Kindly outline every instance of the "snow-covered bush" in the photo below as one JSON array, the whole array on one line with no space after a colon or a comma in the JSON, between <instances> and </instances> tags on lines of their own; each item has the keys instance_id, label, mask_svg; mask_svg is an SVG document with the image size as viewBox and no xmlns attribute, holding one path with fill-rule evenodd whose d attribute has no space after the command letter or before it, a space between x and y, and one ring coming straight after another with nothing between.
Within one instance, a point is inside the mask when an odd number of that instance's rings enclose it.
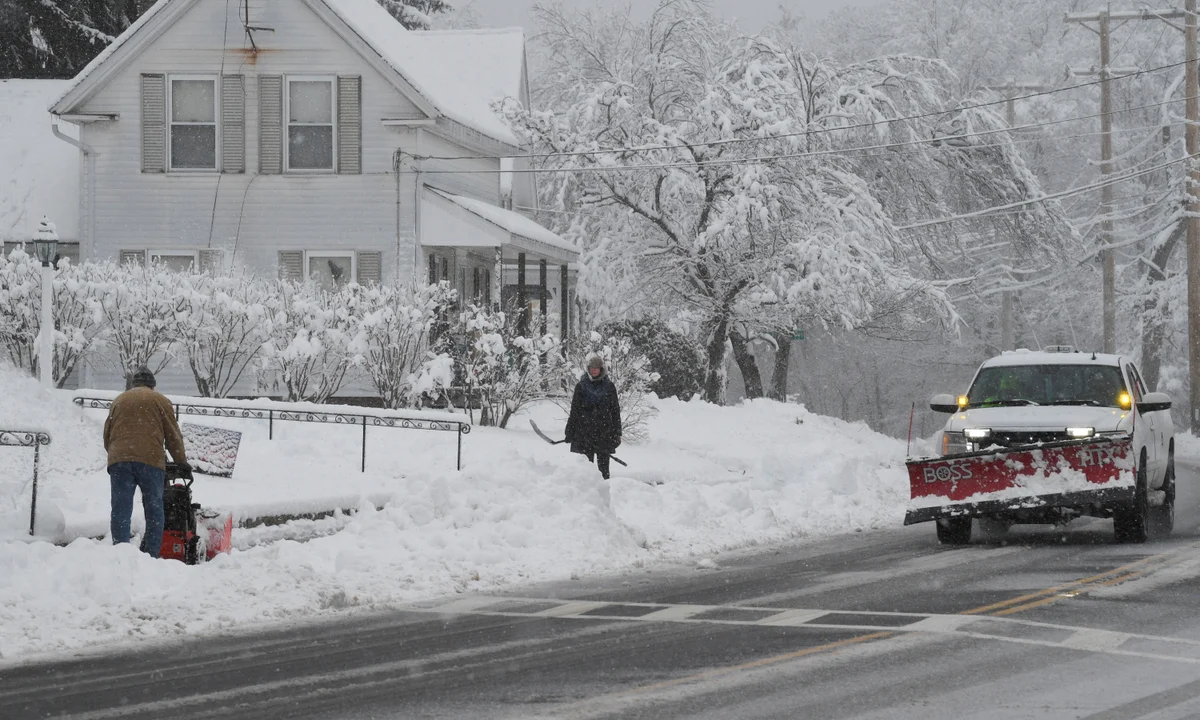
<instances>
[{"instance_id":1,"label":"snow-covered bush","mask_svg":"<svg viewBox=\"0 0 1200 720\"><path fill-rule=\"evenodd\" d=\"M616 387L622 415L622 435L625 440L638 441L647 439L647 422L658 412L649 397L651 385L659 379L659 374L652 371L649 360L627 336L613 335L606 337L597 331L574 338L568 344L565 362L560 373L561 383L568 393L555 396L555 402L569 411L574 387L587 371L586 366L591 356L599 356L604 362L605 371Z\"/></svg>"},{"instance_id":2,"label":"snow-covered bush","mask_svg":"<svg viewBox=\"0 0 1200 720\"><path fill-rule=\"evenodd\" d=\"M660 320L651 317L619 321L601 327L602 334L627 338L635 351L644 355L649 361L649 369L659 377L649 384L649 390L661 398L676 397L687 401L702 391L701 382L704 376L704 362L697 350L695 342L683 334L673 330Z\"/></svg>"},{"instance_id":3,"label":"snow-covered bush","mask_svg":"<svg viewBox=\"0 0 1200 720\"><path fill-rule=\"evenodd\" d=\"M178 274L170 272L160 266L141 267L131 264L120 266L108 261L90 265L91 277L100 316L107 328L106 345L116 354L116 360L128 383L136 369L144 365L157 374L173 360L180 333L180 322L186 318L187 299L180 291Z\"/></svg>"},{"instance_id":4,"label":"snow-covered bush","mask_svg":"<svg viewBox=\"0 0 1200 720\"><path fill-rule=\"evenodd\" d=\"M425 286L414 289L398 289L385 286L350 286L345 296L355 322L354 336L350 348L367 373L386 407L394 409L413 404L417 393L431 389L433 377L431 368L422 369L424 364L435 359L430 356L431 335L440 317L453 299L454 294L444 283L436 286Z\"/></svg>"},{"instance_id":5,"label":"snow-covered bush","mask_svg":"<svg viewBox=\"0 0 1200 720\"><path fill-rule=\"evenodd\" d=\"M34 375L39 373L37 339L41 323L41 264L33 257L16 248L7 256L0 256L0 342L3 352L14 366ZM104 328L94 302L94 290L86 268L72 265L66 260L61 260L55 271L53 313L55 329L53 364L54 384L60 388L86 355L100 341Z\"/></svg>"},{"instance_id":6,"label":"snow-covered bush","mask_svg":"<svg viewBox=\"0 0 1200 720\"><path fill-rule=\"evenodd\" d=\"M348 288L333 294L314 285L281 280L271 283L267 300L269 320L268 337L263 347L261 362L263 385L289 401L325 402L341 388L354 361L349 346L355 326L348 299L352 297Z\"/></svg>"},{"instance_id":7,"label":"snow-covered bush","mask_svg":"<svg viewBox=\"0 0 1200 720\"><path fill-rule=\"evenodd\" d=\"M520 333L517 313L496 311L471 305L459 314L449 333L452 339L450 351L468 400L468 408L474 422L474 405L476 398L480 406L480 425L504 428L515 413L532 403L561 393L557 379L563 365L561 342L553 336L527 337ZM539 327L535 317L528 327Z\"/></svg>"},{"instance_id":8,"label":"snow-covered bush","mask_svg":"<svg viewBox=\"0 0 1200 720\"><path fill-rule=\"evenodd\" d=\"M267 307L270 291L255 277L244 272L236 272L229 275L197 274L183 274L178 278L182 312L178 322L179 342L186 351L188 364L195 379L199 394L204 397L227 397L259 354L270 334L270 317Z\"/></svg>"}]
</instances>

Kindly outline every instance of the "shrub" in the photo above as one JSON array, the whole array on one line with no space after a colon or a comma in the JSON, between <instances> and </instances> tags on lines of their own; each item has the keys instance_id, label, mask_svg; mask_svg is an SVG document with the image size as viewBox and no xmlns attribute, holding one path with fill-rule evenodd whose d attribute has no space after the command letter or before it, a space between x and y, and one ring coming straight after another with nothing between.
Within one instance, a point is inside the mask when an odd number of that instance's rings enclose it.
<instances>
[{"instance_id":1,"label":"shrub","mask_svg":"<svg viewBox=\"0 0 1200 720\"><path fill-rule=\"evenodd\" d=\"M649 389L661 398L676 397L687 400L700 393L704 370L704 362L695 344L686 336L669 328L663 321L648 317L634 320L626 320L608 324L601 329L605 335L629 338L634 348L649 360L649 367L659 377L650 384Z\"/></svg>"}]
</instances>

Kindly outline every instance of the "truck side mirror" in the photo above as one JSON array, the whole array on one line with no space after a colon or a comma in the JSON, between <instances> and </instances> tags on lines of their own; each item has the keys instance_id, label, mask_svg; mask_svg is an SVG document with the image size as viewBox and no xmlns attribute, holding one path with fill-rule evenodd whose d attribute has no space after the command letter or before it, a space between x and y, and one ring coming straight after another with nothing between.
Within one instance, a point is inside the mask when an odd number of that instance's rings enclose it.
<instances>
[{"instance_id":1,"label":"truck side mirror","mask_svg":"<svg viewBox=\"0 0 1200 720\"><path fill-rule=\"evenodd\" d=\"M934 412L945 413L953 413L958 411L959 407L955 396L948 394L937 394L931 400L930 407Z\"/></svg>"},{"instance_id":2,"label":"truck side mirror","mask_svg":"<svg viewBox=\"0 0 1200 720\"><path fill-rule=\"evenodd\" d=\"M1171 397L1165 393L1157 392L1152 393L1147 393L1137 405L1139 412L1145 413L1169 410L1172 405Z\"/></svg>"}]
</instances>

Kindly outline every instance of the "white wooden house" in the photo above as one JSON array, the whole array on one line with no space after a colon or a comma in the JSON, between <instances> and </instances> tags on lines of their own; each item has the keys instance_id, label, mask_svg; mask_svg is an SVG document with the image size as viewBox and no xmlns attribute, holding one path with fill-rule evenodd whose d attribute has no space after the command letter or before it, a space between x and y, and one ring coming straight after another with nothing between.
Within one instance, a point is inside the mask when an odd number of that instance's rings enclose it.
<instances>
[{"instance_id":1,"label":"white wooden house","mask_svg":"<svg viewBox=\"0 0 1200 720\"><path fill-rule=\"evenodd\" d=\"M78 231L81 257L208 268L241 264L257 270L324 283L404 283L448 280L468 299L497 302L503 285L525 275L525 296L537 300L543 275L551 313L567 307L562 288L578 249L518 211L538 206L532 174L512 173L513 161L498 158L521 153L517 138L491 110L490 102L510 96L528 103L524 39L520 29L408 32L373 0L160 0L75 78L50 108L55 120L76 125L82 162Z\"/></svg>"}]
</instances>

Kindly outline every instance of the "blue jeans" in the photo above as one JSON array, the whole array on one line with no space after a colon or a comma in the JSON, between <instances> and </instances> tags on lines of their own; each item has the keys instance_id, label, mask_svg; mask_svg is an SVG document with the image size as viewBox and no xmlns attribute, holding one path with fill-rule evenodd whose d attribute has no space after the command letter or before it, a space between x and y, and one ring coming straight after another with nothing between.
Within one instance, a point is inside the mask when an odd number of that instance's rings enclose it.
<instances>
[{"instance_id":1,"label":"blue jeans","mask_svg":"<svg viewBox=\"0 0 1200 720\"><path fill-rule=\"evenodd\" d=\"M156 559L160 556L164 525L163 490L165 475L164 471L153 466L137 462L121 462L109 466L111 489L111 532L114 544L130 542L134 489L141 490L146 529L140 549Z\"/></svg>"}]
</instances>

